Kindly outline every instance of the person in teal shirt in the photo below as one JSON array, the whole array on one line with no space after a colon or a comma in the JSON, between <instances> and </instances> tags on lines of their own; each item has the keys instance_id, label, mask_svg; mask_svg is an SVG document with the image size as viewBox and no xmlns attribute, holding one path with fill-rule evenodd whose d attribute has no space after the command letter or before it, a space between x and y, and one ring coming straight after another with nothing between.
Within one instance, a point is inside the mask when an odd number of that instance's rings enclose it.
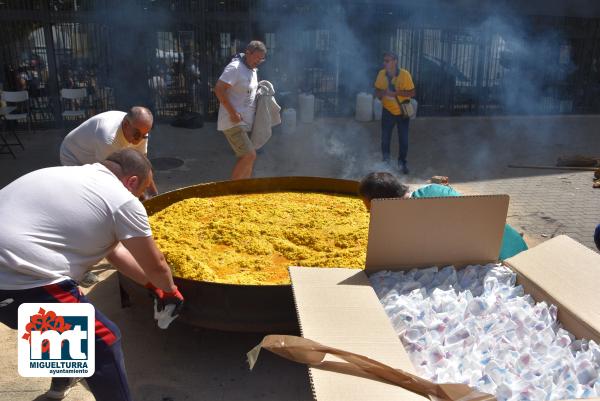
<instances>
[{"instance_id":1,"label":"person in teal shirt","mask_svg":"<svg viewBox=\"0 0 600 401\"><path fill-rule=\"evenodd\" d=\"M379 198L422 198L462 196L461 194L449 186L436 184L426 185L411 193L408 187L400 182L396 177L389 173L385 172L376 172L369 174L362 179L359 186L359 195L363 201L367 209L370 210L371 200ZM503 260L512 257L528 248L521 235L513 228L506 223L505 227L499 256L499 260Z\"/></svg>"}]
</instances>

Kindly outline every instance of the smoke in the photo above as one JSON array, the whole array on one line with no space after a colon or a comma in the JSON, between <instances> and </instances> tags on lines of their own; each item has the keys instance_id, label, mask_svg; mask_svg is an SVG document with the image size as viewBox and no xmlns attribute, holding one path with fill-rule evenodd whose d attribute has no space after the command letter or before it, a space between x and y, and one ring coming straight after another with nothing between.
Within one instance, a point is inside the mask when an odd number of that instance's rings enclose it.
<instances>
[{"instance_id":1,"label":"smoke","mask_svg":"<svg viewBox=\"0 0 600 401\"><path fill-rule=\"evenodd\" d=\"M108 63L111 69L108 73L109 85L114 89L117 109L126 110L135 105L142 105L154 110L154 102L149 84L153 66L149 65L148 60L152 60L157 57L158 35L162 27L168 27L173 22L174 16L166 3L155 1L140 2L135 0L122 0L115 8L99 7L95 12L95 20L102 21L110 28L109 43L103 44L110 48ZM108 60L100 60L101 64Z\"/></svg>"},{"instance_id":2,"label":"smoke","mask_svg":"<svg viewBox=\"0 0 600 401\"><path fill-rule=\"evenodd\" d=\"M310 2L306 9L293 6L286 1L263 0L262 8L287 9L277 20L260 27L275 54L263 71L284 93L313 92L325 114L352 115L356 93L372 91L376 73L381 67L382 53L389 49L400 55L400 66L410 71L418 88L417 97L424 113L440 114L471 113L479 105L479 113L530 114L572 112L574 94L567 92L565 84L577 71L577 66L572 62L572 45L552 20L524 16L522 9L509 6L509 2L485 2L475 5L473 1L430 0L417 3L399 2L356 3L329 1L321 4ZM284 106L295 107L295 100L292 96Z\"/></svg>"},{"instance_id":3,"label":"smoke","mask_svg":"<svg viewBox=\"0 0 600 401\"><path fill-rule=\"evenodd\" d=\"M312 92L316 98L317 110L326 115L353 116L357 92L372 93L375 77L382 64L382 52L390 50L399 54L399 65L410 72L417 87L420 115L527 115L572 113L576 94L568 91L568 82L578 73L578 66L574 63L572 43L551 16L575 12L582 13L583 1L574 6L559 2L535 0L526 4L511 0L500 1L440 0L381 2L344 2L337 0L298 6L284 0L263 0L259 7L274 10L287 10L279 13L277 23L259 24L259 31L267 33L267 45L271 44L272 54L259 73L265 78L273 81L285 107L297 107L296 95L301 92ZM325 157L336 160L342 165L339 172L342 177L355 177L363 172L388 168L380 164L379 137L365 135L359 124L328 126L316 125L316 129L330 130L315 138ZM491 170L498 168L492 162L495 150L482 145L469 156L469 165L476 169ZM425 168L420 171L419 179L425 179L424 173L442 174ZM497 129L492 125L486 134L495 135ZM469 124L463 124L457 131L471 129ZM453 149L448 154L459 154L461 149ZM391 151L398 151L394 139ZM369 150L357 154L356 149Z\"/></svg>"},{"instance_id":4,"label":"smoke","mask_svg":"<svg viewBox=\"0 0 600 401\"><path fill-rule=\"evenodd\" d=\"M568 40L560 31L542 26L534 27L532 19L515 17L511 19L511 24L507 23L506 17L495 16L486 20L471 35L482 34L492 43L491 51L495 53L495 75L488 74L485 78L490 98L480 100L498 103L506 114L553 114L571 112L573 102L572 95L564 91L565 84L571 75L576 72L576 67L572 60L571 47Z\"/></svg>"},{"instance_id":5,"label":"smoke","mask_svg":"<svg viewBox=\"0 0 600 401\"><path fill-rule=\"evenodd\" d=\"M388 171L397 174L397 169L390 165L382 163L378 138L378 130L371 124L362 124L346 118L334 118L330 119L318 119L311 123L299 123L294 132L285 133L277 126L269 142L265 147L265 152L260 152L257 163L257 176L285 176L290 175L330 177L352 179L359 179L371 171Z\"/></svg>"},{"instance_id":6,"label":"smoke","mask_svg":"<svg viewBox=\"0 0 600 401\"><path fill-rule=\"evenodd\" d=\"M259 20L260 31L265 32L265 41L269 50L268 60L260 69L259 74L266 79L271 80L284 95L289 94L282 102L284 107L297 107L296 95L303 92L314 93L317 99L317 111L326 114L338 114L347 115L353 112L355 94L361 91L371 92L373 75L379 63L373 53L375 49L371 47L365 30L372 29L368 15L361 15L359 20L351 6L338 0L323 2L309 2L306 8L283 1L263 0L258 8L286 10L277 14L277 18L261 26Z\"/></svg>"}]
</instances>

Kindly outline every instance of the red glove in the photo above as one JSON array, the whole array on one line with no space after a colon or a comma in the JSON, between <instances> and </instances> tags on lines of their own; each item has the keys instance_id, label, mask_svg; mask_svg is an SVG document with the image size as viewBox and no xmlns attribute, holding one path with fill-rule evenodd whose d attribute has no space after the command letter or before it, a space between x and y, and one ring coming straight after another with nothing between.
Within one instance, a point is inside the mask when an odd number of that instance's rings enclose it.
<instances>
[{"instance_id":1,"label":"red glove","mask_svg":"<svg viewBox=\"0 0 600 401\"><path fill-rule=\"evenodd\" d=\"M161 299L163 296L163 290L160 289L156 287L150 282L147 282L144 287L149 290L148 291L150 296L154 299Z\"/></svg>"},{"instance_id":2,"label":"red glove","mask_svg":"<svg viewBox=\"0 0 600 401\"><path fill-rule=\"evenodd\" d=\"M176 306L171 314L171 317L177 315L183 306L184 300L176 285L174 291L168 292L162 290L156 287L149 281L145 286L149 291L151 297L157 301L156 307L158 312L164 311L165 306L173 304L172 305Z\"/></svg>"},{"instance_id":3,"label":"red glove","mask_svg":"<svg viewBox=\"0 0 600 401\"><path fill-rule=\"evenodd\" d=\"M184 304L184 299L182 295L179 291L176 285L174 291L168 292L163 291L163 296L160 303L160 309L158 310L162 310L168 305L176 305L170 316L174 316L178 315Z\"/></svg>"}]
</instances>

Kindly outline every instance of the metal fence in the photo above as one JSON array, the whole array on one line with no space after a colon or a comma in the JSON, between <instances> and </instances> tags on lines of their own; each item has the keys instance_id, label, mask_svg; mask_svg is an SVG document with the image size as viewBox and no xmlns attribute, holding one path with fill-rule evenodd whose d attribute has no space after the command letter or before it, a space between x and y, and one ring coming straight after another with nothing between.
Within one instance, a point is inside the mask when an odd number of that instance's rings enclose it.
<instances>
[{"instance_id":1,"label":"metal fence","mask_svg":"<svg viewBox=\"0 0 600 401\"><path fill-rule=\"evenodd\" d=\"M4 72L4 88L10 90L29 90L32 101L33 112L36 120L54 118L52 115L47 115L50 111L48 100L47 87L49 74L47 66L48 55L46 49L45 40L41 24L32 22L7 22L0 25L0 36L4 39L0 58Z\"/></svg>"},{"instance_id":2,"label":"metal fence","mask_svg":"<svg viewBox=\"0 0 600 401\"><path fill-rule=\"evenodd\" d=\"M110 36L110 28L104 25L89 23L70 23L57 23L52 25L52 35L54 42L54 56L57 68L57 79L58 87L67 89L80 88L86 88L87 96L83 104L91 115L114 108L115 102L113 89L110 81L111 67Z\"/></svg>"},{"instance_id":3,"label":"metal fence","mask_svg":"<svg viewBox=\"0 0 600 401\"><path fill-rule=\"evenodd\" d=\"M235 53L240 52L248 39L262 39L268 47L268 61L259 68L261 77L274 81L280 102L287 107L295 107L298 93L310 92L315 95L317 116L348 115L352 113L356 94L360 91L370 91L384 50L398 52L400 66L410 71L416 84L420 115L470 115L532 113L598 113L600 109L600 19L524 16L519 21L528 29L518 39L484 25L468 28L460 22L442 22L396 11L388 1L371 8L371 23L359 23L362 10L358 2L332 6L327 2L308 1L301 4L277 1L149 0L13 0L0 3L0 82L5 90L29 90L36 123L60 123L60 111L66 107L84 107L91 114L128 105L128 87L145 87L135 99L151 107L159 119L168 120L185 111L202 112L208 119L215 117L219 105L212 90L223 68ZM62 88L87 88L87 98L79 104L67 104L59 97ZM521 49L530 42L541 42L541 32L560 32L538 51L528 54ZM287 27L300 17L312 22L293 28ZM345 21L344 32L329 23L332 19ZM111 11L118 7L123 17L113 18ZM356 37L356 49L348 45L348 37ZM136 34L128 35L129 24L133 24ZM131 75L124 75L122 70L132 70Z\"/></svg>"}]
</instances>

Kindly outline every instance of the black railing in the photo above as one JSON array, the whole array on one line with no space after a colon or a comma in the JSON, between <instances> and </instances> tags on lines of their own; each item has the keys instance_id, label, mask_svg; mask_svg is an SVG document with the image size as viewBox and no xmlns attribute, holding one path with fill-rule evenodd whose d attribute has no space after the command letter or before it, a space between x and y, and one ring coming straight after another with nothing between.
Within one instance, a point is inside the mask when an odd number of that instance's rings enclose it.
<instances>
[{"instance_id":1,"label":"black railing","mask_svg":"<svg viewBox=\"0 0 600 401\"><path fill-rule=\"evenodd\" d=\"M384 51L392 50L398 53L400 66L410 71L417 89L420 115L451 115L596 113L600 111L600 19L519 15L516 25L490 23L488 17L470 10L464 18L441 18L425 10L409 12L388 1L363 3L354 1L332 3L323 1L235 0L12 0L0 2L0 82L5 90L29 90L36 122L58 123L63 103L60 98L60 88L87 88L88 99L75 107L87 107L90 114L138 103L146 104L154 110L158 119L169 119L184 111L200 112L213 119L219 107L212 88L232 55L243 50L245 42L254 38L263 40L268 46L267 62L261 66L259 76L274 83L283 107L295 107L298 93L309 92L315 94L317 115L351 115L358 91L370 92Z\"/></svg>"}]
</instances>

